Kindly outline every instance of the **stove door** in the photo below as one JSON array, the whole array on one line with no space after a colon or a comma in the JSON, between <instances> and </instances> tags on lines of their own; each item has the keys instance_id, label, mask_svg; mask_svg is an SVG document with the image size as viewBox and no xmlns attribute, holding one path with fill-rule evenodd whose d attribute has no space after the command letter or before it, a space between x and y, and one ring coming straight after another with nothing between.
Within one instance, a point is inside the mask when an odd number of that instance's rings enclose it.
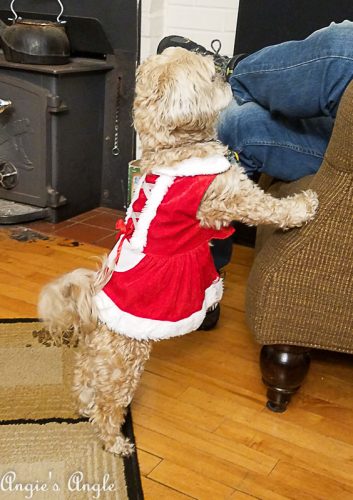
<instances>
[{"instance_id":1,"label":"stove door","mask_svg":"<svg viewBox=\"0 0 353 500\"><path fill-rule=\"evenodd\" d=\"M4 109L1 113L1 101L0 105L0 198L13 201L44 207L47 203L47 184L51 183L47 177L49 154L50 148L48 143L50 122L48 107L48 90L15 77L7 75L0 75L0 99L11 103L4 103Z\"/></svg>"}]
</instances>

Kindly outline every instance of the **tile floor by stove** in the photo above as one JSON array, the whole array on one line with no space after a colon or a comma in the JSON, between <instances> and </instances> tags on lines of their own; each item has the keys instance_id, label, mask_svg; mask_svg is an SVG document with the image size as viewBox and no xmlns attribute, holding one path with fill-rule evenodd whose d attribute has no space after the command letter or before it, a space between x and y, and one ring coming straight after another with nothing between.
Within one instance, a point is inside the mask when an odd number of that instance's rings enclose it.
<instances>
[{"instance_id":1,"label":"tile floor by stove","mask_svg":"<svg viewBox=\"0 0 353 500\"><path fill-rule=\"evenodd\" d=\"M118 218L124 218L124 212L114 209L99 207L83 214L81 214L65 221L55 224L45 221L37 221L29 223L23 225L35 231L41 232L48 235L56 236L78 241L82 243L87 243L107 248L112 248L116 242L116 237L117 233L115 229L116 222Z\"/></svg>"}]
</instances>

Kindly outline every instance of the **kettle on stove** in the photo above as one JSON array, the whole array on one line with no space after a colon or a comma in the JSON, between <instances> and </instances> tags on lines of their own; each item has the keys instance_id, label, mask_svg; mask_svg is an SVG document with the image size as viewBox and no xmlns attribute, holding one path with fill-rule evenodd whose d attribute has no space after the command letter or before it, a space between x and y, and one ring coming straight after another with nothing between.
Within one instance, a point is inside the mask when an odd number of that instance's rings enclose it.
<instances>
[{"instance_id":1,"label":"kettle on stove","mask_svg":"<svg viewBox=\"0 0 353 500\"><path fill-rule=\"evenodd\" d=\"M29 64L39 64L48 65L65 64L69 62L70 52L70 43L65 28L65 21L60 20L64 10L62 2L58 0L61 10L55 22L46 20L24 19L18 16L14 9L14 4L15 0L12 0L10 7L13 14L12 24L8 25L0 20L0 31L1 43L4 53L5 59L11 62Z\"/></svg>"}]
</instances>

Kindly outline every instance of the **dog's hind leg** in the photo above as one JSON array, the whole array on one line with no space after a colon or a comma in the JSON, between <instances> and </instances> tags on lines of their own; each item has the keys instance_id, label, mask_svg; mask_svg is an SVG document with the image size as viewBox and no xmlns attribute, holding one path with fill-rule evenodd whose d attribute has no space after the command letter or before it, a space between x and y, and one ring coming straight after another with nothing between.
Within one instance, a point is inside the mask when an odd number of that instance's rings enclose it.
<instances>
[{"instance_id":1,"label":"dog's hind leg","mask_svg":"<svg viewBox=\"0 0 353 500\"><path fill-rule=\"evenodd\" d=\"M76 391L81 401L81 407L97 430L106 450L112 453L127 455L133 451L133 445L121 434L121 427L124 422L127 408L133 397L145 365L150 353L152 342L135 340L110 331L105 325L100 325L94 333L85 337L85 346L81 356L78 360L80 368L77 372L81 377L81 386L76 385Z\"/></svg>"},{"instance_id":2,"label":"dog's hind leg","mask_svg":"<svg viewBox=\"0 0 353 500\"><path fill-rule=\"evenodd\" d=\"M75 364L73 380L73 391L77 400L78 407L78 411L82 416L90 417L90 415L94 406L95 398L95 390L93 386L93 382L94 378L93 373L93 369L94 365L91 358L91 352L89 348L89 344L87 341L88 337L86 337L81 339L78 345L78 350L75 354Z\"/></svg>"}]
</instances>

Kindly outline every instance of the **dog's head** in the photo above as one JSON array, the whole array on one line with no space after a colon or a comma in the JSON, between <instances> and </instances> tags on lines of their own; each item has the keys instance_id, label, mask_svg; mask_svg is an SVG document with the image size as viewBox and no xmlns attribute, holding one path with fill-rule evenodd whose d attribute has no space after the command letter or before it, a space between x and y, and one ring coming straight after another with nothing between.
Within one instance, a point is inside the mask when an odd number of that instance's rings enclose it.
<instances>
[{"instance_id":1,"label":"dog's head","mask_svg":"<svg viewBox=\"0 0 353 500\"><path fill-rule=\"evenodd\" d=\"M186 142L190 143L210 140L215 137L215 126L219 113L232 100L232 94L229 86L216 71L212 56L204 56L179 48L172 47L165 50L162 54L152 56L140 65L137 71L136 86L134 106L134 123L136 130L140 137L143 150L149 150L176 147Z\"/></svg>"}]
</instances>

